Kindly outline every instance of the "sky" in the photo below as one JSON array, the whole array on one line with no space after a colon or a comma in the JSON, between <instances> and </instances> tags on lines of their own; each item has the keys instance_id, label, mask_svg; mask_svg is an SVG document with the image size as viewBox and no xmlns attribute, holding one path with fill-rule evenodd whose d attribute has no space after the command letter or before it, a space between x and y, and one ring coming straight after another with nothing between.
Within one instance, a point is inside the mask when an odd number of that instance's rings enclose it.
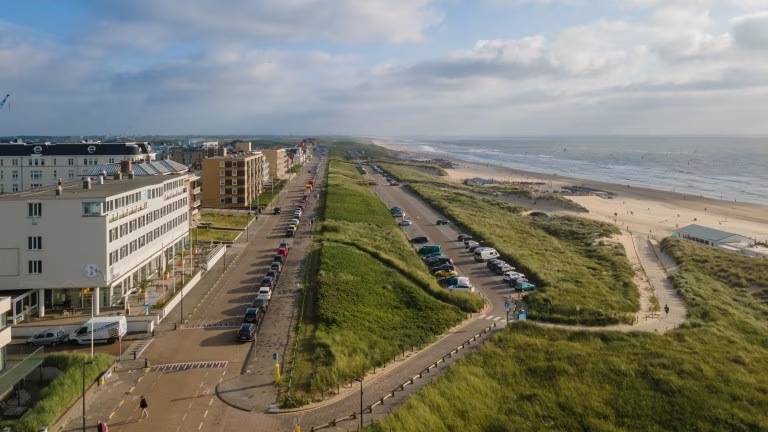
<instances>
[{"instance_id":1,"label":"sky","mask_svg":"<svg viewBox=\"0 0 768 432\"><path fill-rule=\"evenodd\" d=\"M413 136L612 135L768 135L768 0L226 0L125 0L118 2L95 0L4 0L0 20L0 96L12 94L0 115L0 135L251 134Z\"/></svg>"}]
</instances>

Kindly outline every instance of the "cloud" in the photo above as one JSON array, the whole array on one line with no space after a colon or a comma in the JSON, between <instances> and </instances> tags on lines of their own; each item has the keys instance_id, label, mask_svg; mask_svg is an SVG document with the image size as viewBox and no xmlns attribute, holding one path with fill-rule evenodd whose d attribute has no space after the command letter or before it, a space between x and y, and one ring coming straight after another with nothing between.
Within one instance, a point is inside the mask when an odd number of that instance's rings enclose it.
<instances>
[{"instance_id":1,"label":"cloud","mask_svg":"<svg viewBox=\"0 0 768 432\"><path fill-rule=\"evenodd\" d=\"M89 5L101 15L99 39L109 43L147 48L180 40L196 39L233 41L245 38L259 42L310 41L324 40L348 44L367 42L400 43L423 41L425 30L439 23L443 17L431 0L228 0L225 5L216 0L135 0L121 3L91 1Z\"/></svg>"},{"instance_id":2,"label":"cloud","mask_svg":"<svg viewBox=\"0 0 768 432\"><path fill-rule=\"evenodd\" d=\"M740 16L731 20L731 30L737 44L743 47L751 49L760 50L768 52L768 10L747 15Z\"/></svg>"}]
</instances>

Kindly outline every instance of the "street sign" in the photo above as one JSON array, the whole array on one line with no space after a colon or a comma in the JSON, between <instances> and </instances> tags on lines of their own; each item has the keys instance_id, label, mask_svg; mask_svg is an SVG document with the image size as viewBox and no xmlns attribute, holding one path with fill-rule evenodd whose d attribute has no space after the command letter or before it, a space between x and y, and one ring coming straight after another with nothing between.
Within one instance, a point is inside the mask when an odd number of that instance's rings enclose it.
<instances>
[{"instance_id":1,"label":"street sign","mask_svg":"<svg viewBox=\"0 0 768 432\"><path fill-rule=\"evenodd\" d=\"M146 315L148 315L149 314L150 306L149 304L144 304L145 314Z\"/></svg>"},{"instance_id":2,"label":"street sign","mask_svg":"<svg viewBox=\"0 0 768 432\"><path fill-rule=\"evenodd\" d=\"M504 307L506 311L509 311L510 310L510 306L509 302L506 302L505 300Z\"/></svg>"},{"instance_id":3,"label":"street sign","mask_svg":"<svg viewBox=\"0 0 768 432\"><path fill-rule=\"evenodd\" d=\"M277 353L273 353L272 358L272 360L277 360Z\"/></svg>"},{"instance_id":4,"label":"street sign","mask_svg":"<svg viewBox=\"0 0 768 432\"><path fill-rule=\"evenodd\" d=\"M153 306L157 304L158 298L158 294L156 291L152 291L147 294L147 299L146 304L150 304L148 305Z\"/></svg>"}]
</instances>

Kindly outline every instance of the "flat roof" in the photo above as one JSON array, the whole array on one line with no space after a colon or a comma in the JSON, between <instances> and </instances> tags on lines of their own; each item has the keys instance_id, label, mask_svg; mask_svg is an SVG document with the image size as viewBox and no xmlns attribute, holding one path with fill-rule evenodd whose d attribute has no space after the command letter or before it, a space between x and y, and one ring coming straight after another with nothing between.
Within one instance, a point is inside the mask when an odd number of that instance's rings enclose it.
<instances>
[{"instance_id":1,"label":"flat roof","mask_svg":"<svg viewBox=\"0 0 768 432\"><path fill-rule=\"evenodd\" d=\"M56 196L56 185L30 190L0 195L0 201L52 200L61 199L103 198L120 194L144 187L156 185L172 180L185 178L186 174L172 175L165 175L137 176L130 180L124 175L122 180L105 179L104 184L98 184L98 177L91 177L91 189L84 189L81 181L62 183L62 195Z\"/></svg>"},{"instance_id":2,"label":"flat roof","mask_svg":"<svg viewBox=\"0 0 768 432\"><path fill-rule=\"evenodd\" d=\"M232 153L225 155L218 156L214 156L203 159L204 160L230 160L245 159L254 157L263 156L263 153L260 151L251 151L246 153Z\"/></svg>"},{"instance_id":3,"label":"flat roof","mask_svg":"<svg viewBox=\"0 0 768 432\"><path fill-rule=\"evenodd\" d=\"M678 229L678 233L683 233L697 238L706 240L719 241L732 236L737 236L738 234L728 232L695 224L692 224Z\"/></svg>"}]
</instances>

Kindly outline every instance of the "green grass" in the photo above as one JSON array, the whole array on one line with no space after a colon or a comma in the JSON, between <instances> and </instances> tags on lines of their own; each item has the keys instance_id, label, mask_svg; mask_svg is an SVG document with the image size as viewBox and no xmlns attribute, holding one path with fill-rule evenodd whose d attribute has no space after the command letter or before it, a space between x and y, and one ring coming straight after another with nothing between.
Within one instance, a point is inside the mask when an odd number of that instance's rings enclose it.
<instances>
[{"instance_id":1,"label":"green grass","mask_svg":"<svg viewBox=\"0 0 768 432\"><path fill-rule=\"evenodd\" d=\"M246 213L220 213L207 211L200 214L201 222L208 222L212 224L212 227L238 229L245 229L247 223L249 219L254 219L255 215L248 216Z\"/></svg>"},{"instance_id":2,"label":"green grass","mask_svg":"<svg viewBox=\"0 0 768 432\"><path fill-rule=\"evenodd\" d=\"M526 209L503 202L423 184L411 184L411 189L456 223L459 227L497 249L501 255L537 285L537 290L526 296L531 318L563 323L577 323L589 325L600 325L631 321L639 306L639 296L632 279L634 273L621 244L600 240L619 233L618 228L610 224L574 217L551 217L547 219L533 218L520 214Z\"/></svg>"},{"instance_id":3,"label":"green grass","mask_svg":"<svg viewBox=\"0 0 768 432\"><path fill-rule=\"evenodd\" d=\"M56 353L45 355L44 367L55 367L64 372L48 384L42 389L41 400L34 405L20 420L14 421L5 420L0 422L1 426L11 426L15 432L37 432L41 426L52 426L72 405L82 395L82 380L83 362L90 361L90 356L83 354ZM98 376L107 370L115 360L111 356L104 354L96 354L94 358L95 364L85 366L85 378L87 387L94 383Z\"/></svg>"},{"instance_id":4,"label":"green grass","mask_svg":"<svg viewBox=\"0 0 768 432\"><path fill-rule=\"evenodd\" d=\"M262 194L259 195L259 199L252 202L252 207L256 209L260 206L269 206L270 204L279 193L283 189L287 182L286 180L279 180L274 187L267 187Z\"/></svg>"},{"instance_id":5,"label":"green grass","mask_svg":"<svg viewBox=\"0 0 768 432\"><path fill-rule=\"evenodd\" d=\"M663 245L684 264L672 280L689 307L690 320L676 331L663 335L653 333L573 332L520 323L499 332L477 352L471 354L452 366L448 372L411 397L391 415L368 430L377 431L598 431L764 431L768 430L768 325L768 308L749 294L723 283L721 273L711 273L721 260L730 261L735 256L706 247L666 240ZM742 271L757 274L767 272L765 260L741 262Z\"/></svg>"},{"instance_id":6,"label":"green grass","mask_svg":"<svg viewBox=\"0 0 768 432\"><path fill-rule=\"evenodd\" d=\"M193 228L189 231L191 231L191 237L201 242L210 241L233 241L241 233L238 231L234 231L210 229Z\"/></svg>"},{"instance_id":7,"label":"green grass","mask_svg":"<svg viewBox=\"0 0 768 432\"><path fill-rule=\"evenodd\" d=\"M298 351L293 370L293 387L283 401L285 406L297 406L321 398L330 391L392 358L404 348L423 345L462 320L466 315L463 310L477 310L482 307L482 297L469 293L453 294L438 286L385 206L376 196L352 164L332 158L327 179L327 191L322 202L324 216L317 240L322 242L313 271L308 296L310 303L302 320Z\"/></svg>"}]
</instances>

